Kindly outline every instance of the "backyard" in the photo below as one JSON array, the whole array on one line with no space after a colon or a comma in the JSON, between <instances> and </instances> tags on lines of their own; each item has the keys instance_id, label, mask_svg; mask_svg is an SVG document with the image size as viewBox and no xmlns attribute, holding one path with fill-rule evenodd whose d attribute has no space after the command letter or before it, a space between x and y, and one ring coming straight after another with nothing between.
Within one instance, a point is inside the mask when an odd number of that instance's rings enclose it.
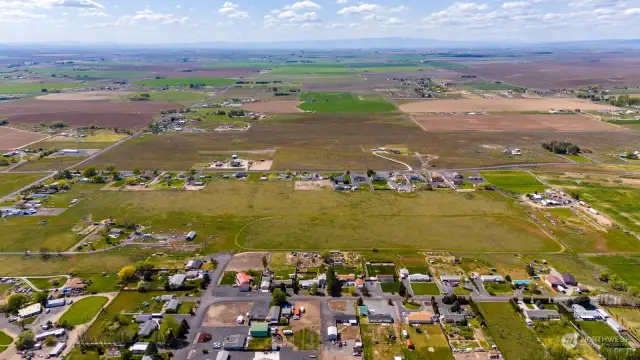
<instances>
[{"instance_id":1,"label":"backyard","mask_svg":"<svg viewBox=\"0 0 640 360\"><path fill-rule=\"evenodd\" d=\"M545 191L546 187L541 183L532 175L523 171L481 171L480 174L490 183L502 190L515 193L524 193L529 194L537 192L541 193Z\"/></svg>"},{"instance_id":2,"label":"backyard","mask_svg":"<svg viewBox=\"0 0 640 360\"><path fill-rule=\"evenodd\" d=\"M62 316L58 322L65 322L70 325L80 325L88 322L95 317L102 308L108 301L108 297L98 296L92 296L80 300L74 303Z\"/></svg>"}]
</instances>

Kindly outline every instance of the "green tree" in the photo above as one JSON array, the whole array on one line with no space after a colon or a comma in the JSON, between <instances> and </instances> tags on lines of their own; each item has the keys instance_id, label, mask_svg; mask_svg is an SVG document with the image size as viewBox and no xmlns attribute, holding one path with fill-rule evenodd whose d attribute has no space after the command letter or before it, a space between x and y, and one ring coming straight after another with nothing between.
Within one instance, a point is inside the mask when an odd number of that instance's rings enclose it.
<instances>
[{"instance_id":1,"label":"green tree","mask_svg":"<svg viewBox=\"0 0 640 360\"><path fill-rule=\"evenodd\" d=\"M130 265L126 266L119 271L118 276L121 280L130 280L134 276L136 272L136 268L134 266Z\"/></svg>"},{"instance_id":2,"label":"green tree","mask_svg":"<svg viewBox=\"0 0 640 360\"><path fill-rule=\"evenodd\" d=\"M24 307L29 301L29 299L26 295L22 294L12 294L8 299L5 307L5 311L8 313L15 313L20 309Z\"/></svg>"},{"instance_id":3,"label":"green tree","mask_svg":"<svg viewBox=\"0 0 640 360\"><path fill-rule=\"evenodd\" d=\"M55 337L53 336L48 336L44 341L45 345L49 347L54 346L57 342Z\"/></svg>"},{"instance_id":4,"label":"green tree","mask_svg":"<svg viewBox=\"0 0 640 360\"><path fill-rule=\"evenodd\" d=\"M131 351L125 348L124 348L120 350L120 359L123 360L133 360L133 355Z\"/></svg>"},{"instance_id":5,"label":"green tree","mask_svg":"<svg viewBox=\"0 0 640 360\"><path fill-rule=\"evenodd\" d=\"M326 273L326 281L327 291L330 295L335 297L340 296L341 292L342 284L337 278L336 274L333 267L329 266Z\"/></svg>"},{"instance_id":6,"label":"green tree","mask_svg":"<svg viewBox=\"0 0 640 360\"><path fill-rule=\"evenodd\" d=\"M272 295L271 305L274 306L282 306L287 304L287 294L277 287L273 292Z\"/></svg>"},{"instance_id":7,"label":"green tree","mask_svg":"<svg viewBox=\"0 0 640 360\"><path fill-rule=\"evenodd\" d=\"M82 174L84 178L91 178L97 175L98 173L96 167L92 166L85 169Z\"/></svg>"},{"instance_id":8,"label":"green tree","mask_svg":"<svg viewBox=\"0 0 640 360\"><path fill-rule=\"evenodd\" d=\"M149 342L148 346L145 352L145 356L146 355L154 357L158 354L158 349L157 345L155 341L150 341L152 342Z\"/></svg>"},{"instance_id":9,"label":"green tree","mask_svg":"<svg viewBox=\"0 0 640 360\"><path fill-rule=\"evenodd\" d=\"M407 294L407 290L405 284L401 282L398 289L398 294L403 297Z\"/></svg>"},{"instance_id":10,"label":"green tree","mask_svg":"<svg viewBox=\"0 0 640 360\"><path fill-rule=\"evenodd\" d=\"M33 301L37 303L39 303L44 306L46 304L47 300L47 294L43 292L36 292L33 297Z\"/></svg>"},{"instance_id":11,"label":"green tree","mask_svg":"<svg viewBox=\"0 0 640 360\"><path fill-rule=\"evenodd\" d=\"M16 341L16 346L18 350L22 350L31 349L35 344L35 336L33 332L34 331L28 330L27 331L23 331L18 337Z\"/></svg>"},{"instance_id":12,"label":"green tree","mask_svg":"<svg viewBox=\"0 0 640 360\"><path fill-rule=\"evenodd\" d=\"M316 295L318 292L318 284L314 282L311 287L310 292L311 295Z\"/></svg>"},{"instance_id":13,"label":"green tree","mask_svg":"<svg viewBox=\"0 0 640 360\"><path fill-rule=\"evenodd\" d=\"M268 265L268 261L267 256L262 256L261 261L262 259L262 264L264 269L267 269Z\"/></svg>"},{"instance_id":14,"label":"green tree","mask_svg":"<svg viewBox=\"0 0 640 360\"><path fill-rule=\"evenodd\" d=\"M608 282L610 279L611 275L609 271L607 270L600 270L598 276L599 280L603 282Z\"/></svg>"},{"instance_id":15,"label":"green tree","mask_svg":"<svg viewBox=\"0 0 640 360\"><path fill-rule=\"evenodd\" d=\"M363 297L358 297L357 302L357 306L362 306L364 303L363 299L361 298Z\"/></svg>"},{"instance_id":16,"label":"green tree","mask_svg":"<svg viewBox=\"0 0 640 360\"><path fill-rule=\"evenodd\" d=\"M360 291L363 296L367 297L371 296L370 293L370 292L366 285L363 285L363 286Z\"/></svg>"}]
</instances>

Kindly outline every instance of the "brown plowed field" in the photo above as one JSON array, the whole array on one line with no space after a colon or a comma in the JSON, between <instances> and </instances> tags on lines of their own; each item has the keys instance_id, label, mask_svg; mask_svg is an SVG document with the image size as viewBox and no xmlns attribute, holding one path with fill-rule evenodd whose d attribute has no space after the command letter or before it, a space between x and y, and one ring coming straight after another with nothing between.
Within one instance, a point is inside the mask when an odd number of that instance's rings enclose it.
<instances>
[{"instance_id":1,"label":"brown plowed field","mask_svg":"<svg viewBox=\"0 0 640 360\"><path fill-rule=\"evenodd\" d=\"M91 92L76 92L58 93L54 93L42 96L37 97L38 100L55 101L62 101L66 100L71 101L95 101L106 100L119 99L132 93L130 92L106 91L93 91Z\"/></svg>"},{"instance_id":2,"label":"brown plowed field","mask_svg":"<svg viewBox=\"0 0 640 360\"><path fill-rule=\"evenodd\" d=\"M265 102L261 102L244 104L243 109L254 112L270 113L275 114L283 114L301 112L301 110L297 107L300 103L300 101L267 101Z\"/></svg>"},{"instance_id":3,"label":"brown plowed field","mask_svg":"<svg viewBox=\"0 0 640 360\"><path fill-rule=\"evenodd\" d=\"M516 114L514 115L492 115L470 116L466 115L454 116L414 116L415 120L427 131L432 132L465 131L617 131L622 130L618 127L580 115L528 115Z\"/></svg>"},{"instance_id":4,"label":"brown plowed field","mask_svg":"<svg viewBox=\"0 0 640 360\"><path fill-rule=\"evenodd\" d=\"M42 139L46 137L42 134L14 129L4 126L0 126L0 150L11 150Z\"/></svg>"},{"instance_id":5,"label":"brown plowed field","mask_svg":"<svg viewBox=\"0 0 640 360\"><path fill-rule=\"evenodd\" d=\"M10 122L23 123L49 123L55 121L64 121L67 125L78 126L89 125L93 124L107 127L136 128L144 126L152 122L154 116L164 109L180 109L180 105L156 102L118 102L96 101L69 101L65 100L55 101L32 100L27 102L11 102L0 104L0 117L6 117Z\"/></svg>"},{"instance_id":6,"label":"brown plowed field","mask_svg":"<svg viewBox=\"0 0 640 360\"><path fill-rule=\"evenodd\" d=\"M571 98L518 99L493 98L489 99L478 98L476 99L458 99L428 100L408 103L400 106L400 109L405 112L414 113L443 112L469 112L492 111L548 111L551 109L560 109L601 110L606 110L617 109L616 107L578 100Z\"/></svg>"}]
</instances>

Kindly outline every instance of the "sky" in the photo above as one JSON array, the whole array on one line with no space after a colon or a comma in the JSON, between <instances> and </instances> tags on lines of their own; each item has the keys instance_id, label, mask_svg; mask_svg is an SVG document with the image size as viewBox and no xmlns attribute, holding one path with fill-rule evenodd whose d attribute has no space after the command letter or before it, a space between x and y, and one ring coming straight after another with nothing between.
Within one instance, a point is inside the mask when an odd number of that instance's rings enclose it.
<instances>
[{"instance_id":1,"label":"sky","mask_svg":"<svg viewBox=\"0 0 640 360\"><path fill-rule=\"evenodd\" d=\"M351 38L405 37L463 41L501 41L534 42L606 39L619 38L640 38L640 0L473 0L475 2L447 0L369 0L365 2L354 0L236 0L230 1L208 0L0 0L0 43L21 42L105 42L151 44L203 42L264 42L329 40Z\"/></svg>"}]
</instances>

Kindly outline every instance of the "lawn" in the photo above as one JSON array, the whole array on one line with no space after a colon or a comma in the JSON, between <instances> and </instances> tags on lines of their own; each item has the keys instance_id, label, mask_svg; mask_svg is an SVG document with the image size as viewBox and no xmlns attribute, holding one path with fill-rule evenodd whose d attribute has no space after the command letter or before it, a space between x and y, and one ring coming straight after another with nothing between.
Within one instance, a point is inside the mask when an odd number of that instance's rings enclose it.
<instances>
[{"instance_id":1,"label":"lawn","mask_svg":"<svg viewBox=\"0 0 640 360\"><path fill-rule=\"evenodd\" d=\"M361 324L361 329L363 344L363 359L367 360L372 359L392 359L400 354L404 345L400 338L400 334L395 332L394 327L386 325ZM388 336L392 334L398 338L394 340Z\"/></svg>"},{"instance_id":2,"label":"lawn","mask_svg":"<svg viewBox=\"0 0 640 360\"><path fill-rule=\"evenodd\" d=\"M150 87L175 86L177 87L182 86L198 85L202 85L214 87L222 87L234 84L235 80L234 79L218 78L167 78L163 79L150 79L142 80L134 82L135 85L138 85Z\"/></svg>"},{"instance_id":3,"label":"lawn","mask_svg":"<svg viewBox=\"0 0 640 360\"><path fill-rule=\"evenodd\" d=\"M454 359L446 337L439 324L432 324L430 325L422 325L419 327L420 333L417 332L417 328L410 327L407 325L402 325L402 329L406 329L409 334L411 340L415 346L415 350L413 351L408 350L404 345L402 349L402 354L405 360L443 360Z\"/></svg>"},{"instance_id":4,"label":"lawn","mask_svg":"<svg viewBox=\"0 0 640 360\"><path fill-rule=\"evenodd\" d=\"M580 155L562 155L566 158L575 162L580 163L591 163L592 161L590 159Z\"/></svg>"},{"instance_id":5,"label":"lawn","mask_svg":"<svg viewBox=\"0 0 640 360\"><path fill-rule=\"evenodd\" d=\"M55 288L59 288L63 286L67 281L67 277L61 276L63 277L47 278L27 278L31 283L41 291L48 290Z\"/></svg>"},{"instance_id":6,"label":"lawn","mask_svg":"<svg viewBox=\"0 0 640 360\"><path fill-rule=\"evenodd\" d=\"M417 296L420 295L439 295L440 293L439 287L435 283L429 282L413 282L410 283L413 294Z\"/></svg>"},{"instance_id":7,"label":"lawn","mask_svg":"<svg viewBox=\"0 0 640 360\"><path fill-rule=\"evenodd\" d=\"M395 267L392 265L367 265L367 272L369 277L374 277L377 275L396 275L395 271Z\"/></svg>"},{"instance_id":8,"label":"lawn","mask_svg":"<svg viewBox=\"0 0 640 360\"><path fill-rule=\"evenodd\" d=\"M295 331L292 340L295 346L298 350L305 351L317 350L321 341L320 335L317 332L310 329L305 328Z\"/></svg>"},{"instance_id":9,"label":"lawn","mask_svg":"<svg viewBox=\"0 0 640 360\"><path fill-rule=\"evenodd\" d=\"M0 197L4 196L18 190L23 187L28 185L46 176L46 173L25 174L15 173L0 173Z\"/></svg>"},{"instance_id":10,"label":"lawn","mask_svg":"<svg viewBox=\"0 0 640 360\"><path fill-rule=\"evenodd\" d=\"M301 94L301 100L303 103L298 107L302 110L321 113L375 113L396 111L395 105L387 102L380 96L376 95L359 95L345 92L339 93L317 92L310 92Z\"/></svg>"},{"instance_id":11,"label":"lawn","mask_svg":"<svg viewBox=\"0 0 640 360\"><path fill-rule=\"evenodd\" d=\"M485 288L489 294L510 294L514 291L513 290L510 283L505 282L503 283L485 283L483 284Z\"/></svg>"},{"instance_id":12,"label":"lawn","mask_svg":"<svg viewBox=\"0 0 640 360\"><path fill-rule=\"evenodd\" d=\"M187 315L191 313L191 310L195 307L196 303L194 302L181 302L178 309L178 314L183 314Z\"/></svg>"},{"instance_id":13,"label":"lawn","mask_svg":"<svg viewBox=\"0 0 640 360\"><path fill-rule=\"evenodd\" d=\"M0 331L0 346L6 346L10 345L13 341L13 338L2 331Z\"/></svg>"},{"instance_id":14,"label":"lawn","mask_svg":"<svg viewBox=\"0 0 640 360\"><path fill-rule=\"evenodd\" d=\"M83 279L87 285L87 292L92 293L99 293L114 292L118 290L119 286L120 280L115 273L110 273L105 276L101 274L77 274L76 276Z\"/></svg>"},{"instance_id":15,"label":"lawn","mask_svg":"<svg viewBox=\"0 0 640 360\"><path fill-rule=\"evenodd\" d=\"M236 284L236 276L237 272L233 271L225 271L220 281L219 285L224 286L231 286Z\"/></svg>"},{"instance_id":16,"label":"lawn","mask_svg":"<svg viewBox=\"0 0 640 360\"><path fill-rule=\"evenodd\" d=\"M633 256L613 255L611 256L592 256L588 257L589 261L597 265L603 266L610 270L611 274L616 274L622 278L626 282L628 286L636 287L640 287L640 271L637 270L640 268L640 256Z\"/></svg>"},{"instance_id":17,"label":"lawn","mask_svg":"<svg viewBox=\"0 0 640 360\"><path fill-rule=\"evenodd\" d=\"M43 84L37 83L20 83L10 82L8 83L4 82L0 82L0 94L14 94L37 93L41 93L42 89L53 90L72 89L85 87L89 87L91 85L84 83L76 82L54 83L47 83Z\"/></svg>"},{"instance_id":18,"label":"lawn","mask_svg":"<svg viewBox=\"0 0 640 360\"><path fill-rule=\"evenodd\" d=\"M541 183L532 175L523 171L508 171L481 171L480 173L486 180L500 189L503 190L516 193L526 193L543 192L546 190L546 186Z\"/></svg>"},{"instance_id":19,"label":"lawn","mask_svg":"<svg viewBox=\"0 0 640 360\"><path fill-rule=\"evenodd\" d=\"M486 322L489 333L506 360L527 358L534 359L539 359L544 357L544 350L542 346L536 338L534 333L529 329L519 314L515 311L510 303L504 302L485 302L481 303L477 303L479 309Z\"/></svg>"},{"instance_id":20,"label":"lawn","mask_svg":"<svg viewBox=\"0 0 640 360\"><path fill-rule=\"evenodd\" d=\"M560 321L534 321L534 330L547 349L557 348L562 346L562 337L566 334L571 334L576 333L576 331L569 322L564 319ZM571 352L572 358L599 359L598 355L588 343L581 337L577 347L569 351Z\"/></svg>"},{"instance_id":21,"label":"lawn","mask_svg":"<svg viewBox=\"0 0 640 360\"><path fill-rule=\"evenodd\" d=\"M71 307L63 314L59 321L60 322L66 322L70 325L80 325L88 322L95 317L102 308L108 301L108 297L98 296L91 296L73 303Z\"/></svg>"},{"instance_id":22,"label":"lawn","mask_svg":"<svg viewBox=\"0 0 640 360\"><path fill-rule=\"evenodd\" d=\"M400 286L400 282L384 282L379 284L383 292L388 293L398 293Z\"/></svg>"},{"instance_id":23,"label":"lawn","mask_svg":"<svg viewBox=\"0 0 640 360\"><path fill-rule=\"evenodd\" d=\"M272 339L271 337L267 337L263 338L252 337L249 341L247 345L248 349L251 351L262 351L267 349L271 349Z\"/></svg>"},{"instance_id":24,"label":"lawn","mask_svg":"<svg viewBox=\"0 0 640 360\"><path fill-rule=\"evenodd\" d=\"M598 344L602 346L610 345L610 347L629 347L628 343L613 330L606 322L600 321L577 321L579 327L584 331Z\"/></svg>"}]
</instances>

